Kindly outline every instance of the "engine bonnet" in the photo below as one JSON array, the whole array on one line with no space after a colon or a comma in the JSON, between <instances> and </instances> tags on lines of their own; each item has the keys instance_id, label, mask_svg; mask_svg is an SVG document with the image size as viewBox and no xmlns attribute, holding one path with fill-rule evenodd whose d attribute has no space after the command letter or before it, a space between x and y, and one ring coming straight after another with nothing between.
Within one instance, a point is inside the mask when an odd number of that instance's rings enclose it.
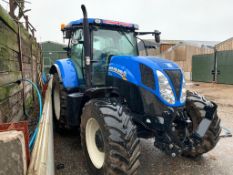
<instances>
[{"instance_id":1,"label":"engine bonnet","mask_svg":"<svg viewBox=\"0 0 233 175\"><path fill-rule=\"evenodd\" d=\"M165 59L162 58L149 56L150 57L144 56L113 56L110 61L110 62L108 70L108 75L114 77L119 78L132 83L149 91L154 94L162 100L160 97L159 89L157 88L158 86L158 78L156 72L157 70L165 74L166 76L169 80L171 87L172 85L173 90L177 95L177 99L175 104L173 105L167 104L165 105L174 106L180 106L184 105L180 101L181 84L183 79L183 75L181 70L179 66L175 63L172 61ZM168 75L169 71L172 72L174 71L179 72L179 77L172 76ZM147 80L144 82L149 82L150 85L144 84L143 79Z\"/></svg>"}]
</instances>

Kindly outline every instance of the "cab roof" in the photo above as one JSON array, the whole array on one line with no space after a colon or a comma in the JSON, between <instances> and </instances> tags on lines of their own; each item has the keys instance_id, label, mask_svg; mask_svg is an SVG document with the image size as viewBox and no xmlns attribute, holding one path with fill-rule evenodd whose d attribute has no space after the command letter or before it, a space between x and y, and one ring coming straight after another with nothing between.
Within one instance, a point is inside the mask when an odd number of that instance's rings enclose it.
<instances>
[{"instance_id":1,"label":"cab roof","mask_svg":"<svg viewBox=\"0 0 233 175\"><path fill-rule=\"evenodd\" d=\"M137 30L138 30L138 25L136 24L121 22L117 21L109 20L94 18L88 18L89 25L90 24L92 24L102 26L103 26L120 27L128 29ZM77 26L82 25L83 21L83 19L78 19L80 20L71 21L67 26L66 24L65 29L69 29L74 27Z\"/></svg>"}]
</instances>

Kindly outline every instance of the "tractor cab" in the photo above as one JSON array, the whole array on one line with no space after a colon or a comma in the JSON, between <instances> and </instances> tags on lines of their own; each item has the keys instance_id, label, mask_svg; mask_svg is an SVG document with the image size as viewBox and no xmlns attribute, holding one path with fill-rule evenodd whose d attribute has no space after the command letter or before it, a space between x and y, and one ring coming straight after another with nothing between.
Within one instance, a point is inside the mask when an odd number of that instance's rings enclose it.
<instances>
[{"instance_id":1,"label":"tractor cab","mask_svg":"<svg viewBox=\"0 0 233 175\"><path fill-rule=\"evenodd\" d=\"M88 39L84 40L84 34L85 30L83 26L84 19L80 19L75 21L70 22L68 25L61 25L61 29L63 32L64 39L68 39L69 41L68 47L67 49L69 58L70 57L75 64L79 77L79 81L81 84L85 84L84 77L88 76L89 72L85 71L85 67L90 63L90 74L91 80L90 82L91 86L106 86L106 77L110 60L112 56L138 56L139 54L137 43L137 35L148 34L156 34L157 41L160 33L157 31L153 32L141 33L135 31L138 30L138 25L130 23L127 23L109 20L98 19L92 18L87 18L87 24L89 29L88 33ZM90 60L85 60L85 45L88 52L89 50ZM89 40L88 44L87 40Z\"/></svg>"}]
</instances>

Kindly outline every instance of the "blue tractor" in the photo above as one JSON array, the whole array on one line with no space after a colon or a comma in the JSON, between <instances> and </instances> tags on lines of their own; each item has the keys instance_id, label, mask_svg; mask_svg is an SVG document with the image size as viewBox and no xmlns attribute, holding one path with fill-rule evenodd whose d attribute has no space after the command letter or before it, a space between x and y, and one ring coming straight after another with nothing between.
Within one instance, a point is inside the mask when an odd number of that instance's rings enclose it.
<instances>
[{"instance_id":1,"label":"blue tractor","mask_svg":"<svg viewBox=\"0 0 233 175\"><path fill-rule=\"evenodd\" d=\"M217 113L217 105L213 102L207 100L196 93L186 91L184 75L178 65L171 61L157 57L145 56L139 56L137 41L138 36L147 34L151 34L155 37L155 41L159 43L160 37L160 32L156 31L150 32L138 32L138 26L133 24L100 19L87 18L86 8L82 4L83 19L70 22L68 25L63 25L62 29L64 37L69 43L67 48L68 58L57 60L50 70L53 75L53 90L52 94L54 117L56 128L60 131L64 129L77 128L80 130L81 138L81 142L90 174L125 174L127 175L136 174L139 166L140 147L139 142L139 138L155 138L154 145L165 153L174 157L178 155L189 157L196 157L213 149L219 140L219 135L221 131L220 122Z\"/></svg>"}]
</instances>

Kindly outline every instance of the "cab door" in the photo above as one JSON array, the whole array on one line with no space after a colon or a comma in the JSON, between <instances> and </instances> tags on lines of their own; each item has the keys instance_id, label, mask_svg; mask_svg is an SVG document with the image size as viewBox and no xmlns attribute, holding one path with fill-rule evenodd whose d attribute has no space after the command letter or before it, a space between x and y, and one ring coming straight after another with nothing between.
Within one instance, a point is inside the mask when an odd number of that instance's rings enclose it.
<instances>
[{"instance_id":1,"label":"cab door","mask_svg":"<svg viewBox=\"0 0 233 175\"><path fill-rule=\"evenodd\" d=\"M84 40L83 35L83 30L81 29L77 29L73 34L70 42L71 46L71 58L75 65L78 75L78 77L80 84L85 84L84 75L85 70L84 72L85 67L84 60L84 48L83 44Z\"/></svg>"}]
</instances>

